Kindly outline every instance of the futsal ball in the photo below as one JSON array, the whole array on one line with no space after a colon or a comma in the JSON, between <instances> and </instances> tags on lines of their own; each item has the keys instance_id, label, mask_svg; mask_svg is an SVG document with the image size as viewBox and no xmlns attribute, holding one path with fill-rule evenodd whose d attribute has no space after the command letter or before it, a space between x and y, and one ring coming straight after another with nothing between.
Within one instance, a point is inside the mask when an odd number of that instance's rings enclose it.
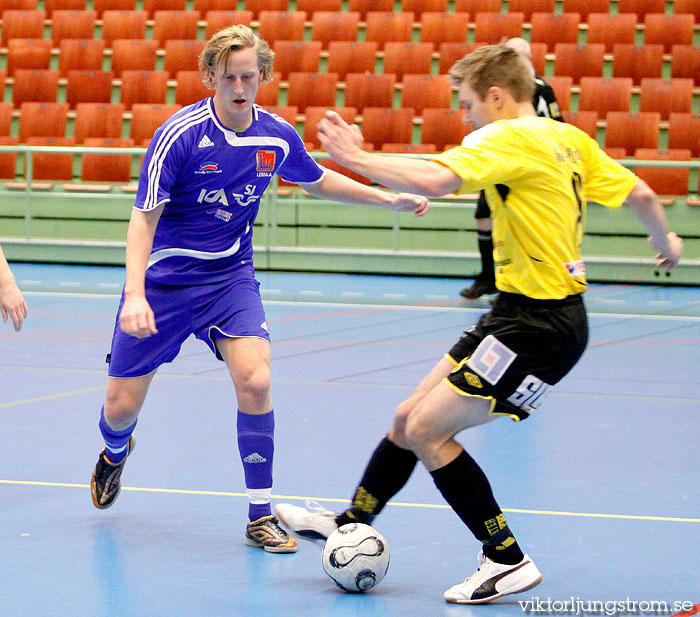
<instances>
[{"instance_id":1,"label":"futsal ball","mask_svg":"<svg viewBox=\"0 0 700 617\"><path fill-rule=\"evenodd\" d=\"M381 533L367 524L355 523L350 523L340 527L331 533L324 546L322 557L322 562L324 570L340 589L351 592L364 592L376 586L384 577L388 569L390 557L390 550L387 542Z\"/></svg>"}]
</instances>

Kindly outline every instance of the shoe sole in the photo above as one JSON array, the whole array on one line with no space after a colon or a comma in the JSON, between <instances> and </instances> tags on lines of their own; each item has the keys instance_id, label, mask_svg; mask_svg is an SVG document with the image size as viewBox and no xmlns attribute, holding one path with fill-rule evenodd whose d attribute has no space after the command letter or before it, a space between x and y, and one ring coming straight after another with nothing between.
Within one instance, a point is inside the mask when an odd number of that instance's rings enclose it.
<instances>
[{"instance_id":1,"label":"shoe sole","mask_svg":"<svg viewBox=\"0 0 700 617\"><path fill-rule=\"evenodd\" d=\"M489 598L474 600L468 600L446 599L446 603L455 604L470 605L485 604L489 603L504 596L528 591L538 585L543 579L541 573L538 578L530 584L522 588L511 591L505 591Z\"/></svg>"},{"instance_id":2,"label":"shoe sole","mask_svg":"<svg viewBox=\"0 0 700 617\"><path fill-rule=\"evenodd\" d=\"M288 544L277 546L266 546L246 536L245 541L246 545L257 548L261 548L267 552L281 554L297 553L298 545L295 539L290 537L290 541ZM294 541L293 546L291 542Z\"/></svg>"}]
</instances>

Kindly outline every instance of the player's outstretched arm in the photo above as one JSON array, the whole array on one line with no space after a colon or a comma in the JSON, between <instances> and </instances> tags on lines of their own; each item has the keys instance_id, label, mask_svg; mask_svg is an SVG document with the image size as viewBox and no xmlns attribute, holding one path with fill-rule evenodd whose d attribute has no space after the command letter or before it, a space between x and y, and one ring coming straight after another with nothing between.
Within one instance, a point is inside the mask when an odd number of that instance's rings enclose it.
<instances>
[{"instance_id":1,"label":"player's outstretched arm","mask_svg":"<svg viewBox=\"0 0 700 617\"><path fill-rule=\"evenodd\" d=\"M12 321L15 331L20 332L23 321L28 313L28 308L21 292L17 286L13 275L7 262L1 247L0 248L0 311L2 315L3 324L7 322L8 318Z\"/></svg>"},{"instance_id":2,"label":"player's outstretched arm","mask_svg":"<svg viewBox=\"0 0 700 617\"><path fill-rule=\"evenodd\" d=\"M638 180L625 202L634 212L649 234L649 240L653 248L657 251L658 267L670 271L677 265L682 255L683 245L682 239L674 233L667 230L665 213L663 207L654 191L642 180Z\"/></svg>"},{"instance_id":3,"label":"player's outstretched arm","mask_svg":"<svg viewBox=\"0 0 700 617\"><path fill-rule=\"evenodd\" d=\"M328 111L325 118L319 123L317 131L320 142L335 161L378 183L396 190L424 195L430 197L438 197L453 193L462 185L462 179L450 169L443 165L429 160L398 156L390 156L363 151L362 146L362 136L357 126L347 124L336 112Z\"/></svg>"},{"instance_id":4,"label":"player's outstretched arm","mask_svg":"<svg viewBox=\"0 0 700 617\"><path fill-rule=\"evenodd\" d=\"M408 193L392 193L374 188L360 183L328 168L319 182L299 185L306 191L319 198L346 203L381 206L398 211L414 212L416 216L424 216L430 209L430 203L425 197Z\"/></svg>"},{"instance_id":5,"label":"player's outstretched arm","mask_svg":"<svg viewBox=\"0 0 700 617\"><path fill-rule=\"evenodd\" d=\"M124 302L119 317L120 327L126 333L141 339L157 333L154 314L145 296L145 274L152 247L155 230L163 208L161 206L153 210L144 212L137 210L132 210L127 235L126 258L126 279L124 291Z\"/></svg>"}]
</instances>

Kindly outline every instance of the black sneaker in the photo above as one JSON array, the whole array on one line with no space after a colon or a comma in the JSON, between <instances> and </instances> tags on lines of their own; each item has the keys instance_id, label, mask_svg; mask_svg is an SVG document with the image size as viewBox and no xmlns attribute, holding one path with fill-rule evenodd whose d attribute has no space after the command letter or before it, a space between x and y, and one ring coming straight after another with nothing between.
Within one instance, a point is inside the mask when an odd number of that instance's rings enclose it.
<instances>
[{"instance_id":1,"label":"black sneaker","mask_svg":"<svg viewBox=\"0 0 700 617\"><path fill-rule=\"evenodd\" d=\"M120 478L125 465L126 460L133 450L135 445L135 441L132 435L129 440L127 456L120 462L116 464L111 463L105 456L105 449L100 454L91 481L91 488L93 504L99 509L105 509L110 507L116 500L119 494L121 487Z\"/></svg>"},{"instance_id":2,"label":"black sneaker","mask_svg":"<svg viewBox=\"0 0 700 617\"><path fill-rule=\"evenodd\" d=\"M471 286L463 289L459 292L462 297L472 300L477 299L482 296L495 294L499 292L493 280L489 280L478 277L476 277Z\"/></svg>"}]
</instances>

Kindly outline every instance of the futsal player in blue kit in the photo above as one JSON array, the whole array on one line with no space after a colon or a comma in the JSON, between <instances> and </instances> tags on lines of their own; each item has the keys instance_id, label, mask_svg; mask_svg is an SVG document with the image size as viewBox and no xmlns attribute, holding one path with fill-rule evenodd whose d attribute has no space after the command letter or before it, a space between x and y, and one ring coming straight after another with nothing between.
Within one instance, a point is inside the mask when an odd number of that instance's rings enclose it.
<instances>
[{"instance_id":1,"label":"futsal player in blue kit","mask_svg":"<svg viewBox=\"0 0 700 617\"><path fill-rule=\"evenodd\" d=\"M229 370L236 392L238 445L249 499L248 523L245 532L246 543L274 553L296 552L297 544L270 513L274 443L274 413L270 396L270 338L253 265L252 232L261 197L275 173L323 199L385 207L422 215L430 209L426 198L405 193L395 194L366 186L318 165L306 151L293 126L254 104L259 84L271 80L274 52L250 28L236 24L215 34L207 43L198 63L208 85L214 89L214 95L179 111L157 130L143 162L138 190L127 233L126 279L112 340L106 396L99 424L105 443L91 480L93 504L99 509L109 508L118 497L124 465L134 446L133 433L150 384L159 366L174 359L190 333L206 343Z\"/></svg>"}]
</instances>

